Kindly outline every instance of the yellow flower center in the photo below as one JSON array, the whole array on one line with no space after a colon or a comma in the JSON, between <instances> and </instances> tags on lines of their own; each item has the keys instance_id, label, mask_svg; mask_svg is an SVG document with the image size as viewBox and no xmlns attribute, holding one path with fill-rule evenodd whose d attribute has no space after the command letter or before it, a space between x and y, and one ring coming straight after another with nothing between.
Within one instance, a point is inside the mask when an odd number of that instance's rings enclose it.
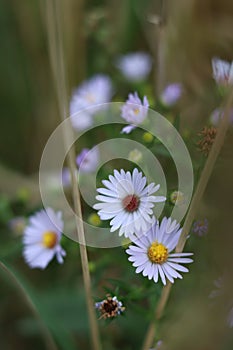
<instances>
[{"instance_id":1,"label":"yellow flower center","mask_svg":"<svg viewBox=\"0 0 233 350\"><path fill-rule=\"evenodd\" d=\"M51 231L46 231L43 235L42 244L43 242L44 247L51 249L56 245L57 241L57 234L55 232Z\"/></svg>"},{"instance_id":2,"label":"yellow flower center","mask_svg":"<svg viewBox=\"0 0 233 350\"><path fill-rule=\"evenodd\" d=\"M138 115L140 111L140 109L138 108L134 108L134 111L135 115Z\"/></svg>"},{"instance_id":3,"label":"yellow flower center","mask_svg":"<svg viewBox=\"0 0 233 350\"><path fill-rule=\"evenodd\" d=\"M167 260L168 256L168 249L162 244L156 241L154 242L153 242L149 248L147 253L149 258L152 263L162 264L163 263Z\"/></svg>"}]
</instances>

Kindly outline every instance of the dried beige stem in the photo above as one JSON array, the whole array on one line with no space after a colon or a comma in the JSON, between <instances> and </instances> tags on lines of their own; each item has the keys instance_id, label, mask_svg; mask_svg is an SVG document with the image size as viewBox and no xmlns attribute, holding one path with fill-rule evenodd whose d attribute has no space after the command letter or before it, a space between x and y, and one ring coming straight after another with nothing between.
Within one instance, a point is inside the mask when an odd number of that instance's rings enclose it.
<instances>
[{"instance_id":1,"label":"dried beige stem","mask_svg":"<svg viewBox=\"0 0 233 350\"><path fill-rule=\"evenodd\" d=\"M184 224L182 231L176 250L178 253L182 252L185 245L186 240L191 228L194 219L203 195L209 180L214 167L216 161L223 145L229 124L230 112L233 101L233 91L232 91L227 101L224 116L220 124L218 129L216 138L210 152L198 184L195 192L187 215ZM143 345L142 350L148 350L153 342L155 334L155 326L154 321L161 318L169 297L172 285L169 282L163 289L161 296L155 311L155 316L149 326Z\"/></svg>"},{"instance_id":2,"label":"dried beige stem","mask_svg":"<svg viewBox=\"0 0 233 350\"><path fill-rule=\"evenodd\" d=\"M64 56L62 32L62 28L61 3L57 0L47 0L46 3L47 24L48 28L49 46L51 62L53 70L61 118L64 121L69 114L68 111L68 100L66 84L66 78L64 60ZM88 260L83 223L79 189L77 185L77 171L75 161L75 151L72 146L67 154L68 158L68 164L71 176L72 190L75 213L75 219L77 231L77 240L82 243L80 246L80 251L84 285L86 295L87 305L90 323L92 345L94 350L101 350L97 321L93 304L91 289L91 279L88 264ZM73 131L71 125L65 122L66 127L64 129L64 136L65 146L69 146L69 141Z\"/></svg>"}]
</instances>

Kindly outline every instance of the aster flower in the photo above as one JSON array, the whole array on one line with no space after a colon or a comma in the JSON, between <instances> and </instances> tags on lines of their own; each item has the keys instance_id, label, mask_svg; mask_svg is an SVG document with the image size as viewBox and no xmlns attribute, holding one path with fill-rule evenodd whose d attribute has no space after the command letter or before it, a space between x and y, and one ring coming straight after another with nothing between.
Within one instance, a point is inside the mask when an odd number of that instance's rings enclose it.
<instances>
[{"instance_id":1,"label":"aster flower","mask_svg":"<svg viewBox=\"0 0 233 350\"><path fill-rule=\"evenodd\" d=\"M230 63L224 60L222 60L216 57L215 56L212 60L213 77L219 86L220 85L225 86L233 84L233 62Z\"/></svg>"},{"instance_id":2,"label":"aster flower","mask_svg":"<svg viewBox=\"0 0 233 350\"><path fill-rule=\"evenodd\" d=\"M113 94L113 90L112 83L109 77L103 74L99 74L94 76L88 80L83 82L73 93L70 103L70 107L71 121L74 128L82 131L93 124L93 115L104 108L103 104L110 102ZM97 108L87 108L95 106Z\"/></svg>"},{"instance_id":3,"label":"aster flower","mask_svg":"<svg viewBox=\"0 0 233 350\"><path fill-rule=\"evenodd\" d=\"M111 227L111 233L119 229L119 236L124 234L127 238L139 230L146 231L153 222L153 213L152 208L154 207L154 203L163 202L167 199L163 196L153 196L152 194L159 190L160 186L153 183L147 186L146 185L147 180L137 168L135 168L132 174L128 171L121 170L121 171L114 170L114 176L110 175L108 180L103 180L102 182L106 188L100 188L96 190L101 194L96 196L96 199L101 202L94 205L94 209L98 210L98 214L102 220L107 220L111 219L110 223Z\"/></svg>"},{"instance_id":4,"label":"aster flower","mask_svg":"<svg viewBox=\"0 0 233 350\"><path fill-rule=\"evenodd\" d=\"M117 61L116 65L120 70L123 75L130 81L134 82L143 80L147 77L151 70L152 66L152 60L149 54L148 54L144 52L137 52L133 53L130 53L126 55L121 56Z\"/></svg>"},{"instance_id":5,"label":"aster flower","mask_svg":"<svg viewBox=\"0 0 233 350\"><path fill-rule=\"evenodd\" d=\"M50 208L45 209L38 212L29 218L29 223L25 230L24 234L23 241L24 246L23 255L26 261L31 268L39 268L44 269L56 254L57 261L60 263L63 263L63 258L66 254L60 245L60 241L64 224L62 218L61 212L54 212L54 210Z\"/></svg>"},{"instance_id":6,"label":"aster flower","mask_svg":"<svg viewBox=\"0 0 233 350\"><path fill-rule=\"evenodd\" d=\"M123 306L122 302L118 300L116 296L112 297L108 295L107 294L107 298L99 302L95 303L95 308L99 310L101 314L101 318L107 319L108 318L112 318L116 317L122 313L125 309Z\"/></svg>"},{"instance_id":7,"label":"aster flower","mask_svg":"<svg viewBox=\"0 0 233 350\"><path fill-rule=\"evenodd\" d=\"M99 163L99 151L98 147L95 147L91 149L84 148L81 152L77 157L76 159L76 163L79 168L79 171L83 173L87 173L94 172L96 169Z\"/></svg>"},{"instance_id":8,"label":"aster flower","mask_svg":"<svg viewBox=\"0 0 233 350\"><path fill-rule=\"evenodd\" d=\"M200 237L205 236L208 231L208 221L206 218L202 220L198 220L194 222L192 230L193 232L194 233Z\"/></svg>"},{"instance_id":9,"label":"aster flower","mask_svg":"<svg viewBox=\"0 0 233 350\"><path fill-rule=\"evenodd\" d=\"M160 99L163 104L168 107L173 106L180 98L182 94L182 85L179 83L172 83L167 86L162 93Z\"/></svg>"},{"instance_id":10,"label":"aster flower","mask_svg":"<svg viewBox=\"0 0 233 350\"><path fill-rule=\"evenodd\" d=\"M121 117L131 124L127 126L122 129L122 132L127 134L131 132L137 125L142 123L147 116L148 112L149 105L148 100L146 96L144 96L143 101L141 101L136 91L134 94L130 93L126 102L122 107L121 110Z\"/></svg>"},{"instance_id":11,"label":"aster flower","mask_svg":"<svg viewBox=\"0 0 233 350\"><path fill-rule=\"evenodd\" d=\"M224 111L221 109L218 108L216 109L211 113L210 118L210 122L215 126L217 126L222 118L223 118L224 114ZM231 109L230 114L230 123L233 124L233 109Z\"/></svg>"},{"instance_id":12,"label":"aster flower","mask_svg":"<svg viewBox=\"0 0 233 350\"><path fill-rule=\"evenodd\" d=\"M186 257L194 254L190 253L170 253L175 249L182 231L179 224L171 219L163 218L160 226L158 222L156 222L145 235L142 235L138 238L134 237L131 241L135 244L130 246L125 252L131 256L127 259L132 262L134 267L136 267L136 273L141 273L142 271L143 276L147 276L149 280L153 279L156 284L160 276L163 284L166 285L166 279L173 283L175 278L182 278L181 274L177 271L188 272L188 269L181 264L194 262L193 260Z\"/></svg>"}]
</instances>

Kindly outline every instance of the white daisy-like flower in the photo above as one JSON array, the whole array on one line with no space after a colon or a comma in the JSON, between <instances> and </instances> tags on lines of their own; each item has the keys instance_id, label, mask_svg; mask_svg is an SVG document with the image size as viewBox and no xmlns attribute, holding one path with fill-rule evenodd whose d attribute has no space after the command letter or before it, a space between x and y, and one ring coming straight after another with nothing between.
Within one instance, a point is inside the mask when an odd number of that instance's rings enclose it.
<instances>
[{"instance_id":1,"label":"white daisy-like flower","mask_svg":"<svg viewBox=\"0 0 233 350\"><path fill-rule=\"evenodd\" d=\"M78 130L83 130L87 128L93 124L93 117L97 112L102 110L106 107L103 105L107 103L111 100L113 93L112 81L109 77L103 74L97 74L88 80L84 81L77 89L75 89L71 98L70 105L71 122L74 128ZM96 108L90 108L88 107L95 107Z\"/></svg>"},{"instance_id":2,"label":"white daisy-like flower","mask_svg":"<svg viewBox=\"0 0 233 350\"><path fill-rule=\"evenodd\" d=\"M119 236L124 234L126 238L135 234L136 231L142 230L143 232L147 231L150 226L153 222L153 211L154 203L166 201L166 197L162 196L153 196L152 194L159 190L160 186L153 183L147 186L146 185L147 180L137 168L135 168L132 174L128 171L121 170L121 171L114 170L114 176L110 175L108 180L103 180L102 182L106 188L98 188L97 191L101 194L96 196L96 199L101 202L94 205L94 209L98 210L98 214L101 220L107 220L111 219L110 223L111 227L111 233L119 229Z\"/></svg>"},{"instance_id":3,"label":"white daisy-like flower","mask_svg":"<svg viewBox=\"0 0 233 350\"><path fill-rule=\"evenodd\" d=\"M62 218L62 212L54 212L54 210L50 208L45 209L47 210L42 210L36 213L29 218L29 223L25 230L24 234L23 241L24 246L23 255L26 261L31 268L39 268L44 269L53 258L56 254L57 261L60 263L63 263L63 258L66 254L60 245L61 236L64 224Z\"/></svg>"},{"instance_id":4,"label":"white daisy-like flower","mask_svg":"<svg viewBox=\"0 0 233 350\"><path fill-rule=\"evenodd\" d=\"M178 278L182 278L181 274L177 271L184 272L188 272L189 270L180 264L193 262L193 260L186 257L193 255L192 253L171 253L175 248L178 242L182 230L176 220L172 221L171 218L164 218L159 226L158 220L145 235L141 235L139 238L135 237L131 240L135 245L130 245L126 252L131 256L127 259L132 262L134 267L136 267L136 273L141 273L142 271L143 276L147 276L149 280L153 279L156 284L160 278L165 286L168 279L172 283L174 283L174 279Z\"/></svg>"}]
</instances>

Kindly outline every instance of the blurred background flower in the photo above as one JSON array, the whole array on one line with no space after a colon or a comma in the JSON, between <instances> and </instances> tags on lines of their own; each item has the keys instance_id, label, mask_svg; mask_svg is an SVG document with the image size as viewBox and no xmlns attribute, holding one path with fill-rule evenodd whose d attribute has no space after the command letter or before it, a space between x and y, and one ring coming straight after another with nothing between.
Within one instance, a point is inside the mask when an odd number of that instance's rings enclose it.
<instances>
[{"instance_id":1,"label":"blurred background flower","mask_svg":"<svg viewBox=\"0 0 233 350\"><path fill-rule=\"evenodd\" d=\"M127 79L134 82L146 79L150 72L152 67L152 59L148 53L144 52L136 52L134 53L129 53L125 55L120 56L117 60L116 65L124 76Z\"/></svg>"}]
</instances>

